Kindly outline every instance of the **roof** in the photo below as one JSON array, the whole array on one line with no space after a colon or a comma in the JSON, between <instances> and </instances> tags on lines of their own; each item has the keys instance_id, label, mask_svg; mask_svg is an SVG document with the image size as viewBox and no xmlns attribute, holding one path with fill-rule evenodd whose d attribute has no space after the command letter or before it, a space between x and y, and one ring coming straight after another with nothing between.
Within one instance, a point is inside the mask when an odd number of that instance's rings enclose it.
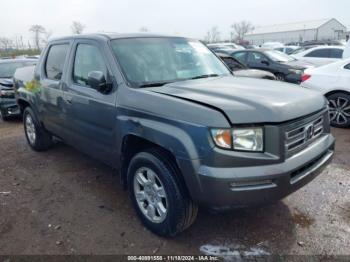
<instances>
[{"instance_id":1,"label":"roof","mask_svg":"<svg viewBox=\"0 0 350 262\"><path fill-rule=\"evenodd\" d=\"M336 19L319 19L321 20L304 21L292 23L274 25L259 27L256 28L251 32L245 35L249 35L264 34L271 33L284 32L293 31L308 30L317 29L328 22Z\"/></svg>"},{"instance_id":2,"label":"roof","mask_svg":"<svg viewBox=\"0 0 350 262\"><path fill-rule=\"evenodd\" d=\"M63 37L55 38L50 41L68 40L73 39L89 39L102 40L100 39L108 40L122 38L130 38L151 37L175 37L179 38L179 36L173 36L156 34L144 33L129 33L125 34L115 33L97 33L93 34L84 34L67 36Z\"/></svg>"}]
</instances>

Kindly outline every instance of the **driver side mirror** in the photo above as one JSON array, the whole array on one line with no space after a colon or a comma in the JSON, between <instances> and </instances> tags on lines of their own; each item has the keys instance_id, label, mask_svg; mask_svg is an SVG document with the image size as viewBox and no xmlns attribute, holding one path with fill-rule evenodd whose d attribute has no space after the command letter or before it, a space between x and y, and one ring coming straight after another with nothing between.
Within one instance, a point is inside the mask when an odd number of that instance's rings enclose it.
<instances>
[{"instance_id":1,"label":"driver side mirror","mask_svg":"<svg viewBox=\"0 0 350 262\"><path fill-rule=\"evenodd\" d=\"M267 65L268 67L270 63L269 62L267 59L265 59L261 61L261 63Z\"/></svg>"},{"instance_id":2,"label":"driver side mirror","mask_svg":"<svg viewBox=\"0 0 350 262\"><path fill-rule=\"evenodd\" d=\"M88 85L92 88L102 93L108 93L112 88L112 84L107 82L106 78L103 72L99 71L93 71L88 74Z\"/></svg>"}]
</instances>

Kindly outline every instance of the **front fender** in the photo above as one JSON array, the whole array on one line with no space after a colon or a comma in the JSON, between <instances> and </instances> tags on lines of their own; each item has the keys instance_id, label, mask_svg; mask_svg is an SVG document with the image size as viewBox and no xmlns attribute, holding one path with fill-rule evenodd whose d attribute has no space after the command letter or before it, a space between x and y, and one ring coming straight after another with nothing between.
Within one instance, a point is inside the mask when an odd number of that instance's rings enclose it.
<instances>
[{"instance_id":1,"label":"front fender","mask_svg":"<svg viewBox=\"0 0 350 262\"><path fill-rule=\"evenodd\" d=\"M178 159L183 159L190 160L199 159L205 157L214 146L207 127L185 122L167 119L157 116L146 115L146 113L139 112L135 115L131 116L127 114L118 114L117 123L120 137L119 141L123 141L123 137L127 135L134 135L147 140L162 147L170 152ZM122 146L120 142L119 146L121 150Z\"/></svg>"}]
</instances>

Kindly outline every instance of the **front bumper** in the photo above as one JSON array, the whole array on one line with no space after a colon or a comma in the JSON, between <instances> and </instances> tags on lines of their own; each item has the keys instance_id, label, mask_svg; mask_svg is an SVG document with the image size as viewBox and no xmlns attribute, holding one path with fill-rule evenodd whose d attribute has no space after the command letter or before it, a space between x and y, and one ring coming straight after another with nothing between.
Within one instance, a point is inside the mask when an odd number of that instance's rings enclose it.
<instances>
[{"instance_id":1,"label":"front bumper","mask_svg":"<svg viewBox=\"0 0 350 262\"><path fill-rule=\"evenodd\" d=\"M314 179L331 161L334 153L335 139L331 134L325 136L304 150L293 156L282 163L270 165L233 168L221 168L202 166L199 169L197 177L200 185L200 193L193 197L197 202L203 205L218 209L227 209L259 205L280 200L302 187Z\"/></svg>"},{"instance_id":2,"label":"front bumper","mask_svg":"<svg viewBox=\"0 0 350 262\"><path fill-rule=\"evenodd\" d=\"M16 99L14 98L0 98L0 109L2 113L2 115L6 117L11 116L16 116L20 115L20 110L16 102Z\"/></svg>"}]
</instances>

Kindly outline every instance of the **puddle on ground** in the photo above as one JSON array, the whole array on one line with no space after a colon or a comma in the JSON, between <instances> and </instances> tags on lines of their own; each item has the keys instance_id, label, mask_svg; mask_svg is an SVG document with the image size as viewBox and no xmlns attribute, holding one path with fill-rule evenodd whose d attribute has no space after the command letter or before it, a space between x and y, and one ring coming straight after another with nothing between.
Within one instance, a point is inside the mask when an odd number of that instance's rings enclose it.
<instances>
[{"instance_id":1,"label":"puddle on ground","mask_svg":"<svg viewBox=\"0 0 350 262\"><path fill-rule=\"evenodd\" d=\"M215 256L224 259L224 261L245 261L248 259L252 259L252 261L254 261L260 257L270 256L270 253L268 252L263 248L259 246L250 247L246 247L242 245L217 245L207 244L200 247L200 250L203 254L208 255Z\"/></svg>"},{"instance_id":2,"label":"puddle on ground","mask_svg":"<svg viewBox=\"0 0 350 262\"><path fill-rule=\"evenodd\" d=\"M303 228L309 228L315 221L314 219L310 217L306 214L302 212L298 211L296 211L293 215L292 217L295 224L296 224Z\"/></svg>"}]
</instances>

